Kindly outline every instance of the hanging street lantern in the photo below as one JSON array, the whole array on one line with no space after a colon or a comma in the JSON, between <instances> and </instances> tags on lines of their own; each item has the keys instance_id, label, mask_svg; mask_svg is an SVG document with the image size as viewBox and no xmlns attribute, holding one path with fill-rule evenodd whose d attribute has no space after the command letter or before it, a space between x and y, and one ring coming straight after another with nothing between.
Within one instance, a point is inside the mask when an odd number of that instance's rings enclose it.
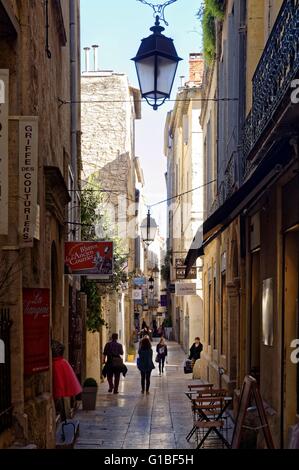
<instances>
[{"instance_id":1,"label":"hanging street lantern","mask_svg":"<svg viewBox=\"0 0 299 470\"><path fill-rule=\"evenodd\" d=\"M147 217L142 223L140 227L141 231L142 238L144 243L149 246L155 239L157 233L158 227L155 220L151 218L150 211L149 209L147 216Z\"/></svg>"},{"instance_id":2,"label":"hanging street lantern","mask_svg":"<svg viewBox=\"0 0 299 470\"><path fill-rule=\"evenodd\" d=\"M148 281L149 285L149 290L152 291L154 290L154 283L155 281L153 277L151 276Z\"/></svg>"},{"instance_id":3,"label":"hanging street lantern","mask_svg":"<svg viewBox=\"0 0 299 470\"><path fill-rule=\"evenodd\" d=\"M141 45L135 58L132 59L135 63L140 88L142 97L146 99L147 103L156 110L164 103L166 99L170 97L177 70L178 64L182 59L178 56L172 39L165 36L161 33L165 30L160 24L160 18L157 14L155 25L150 29L153 34L142 40Z\"/></svg>"}]
</instances>

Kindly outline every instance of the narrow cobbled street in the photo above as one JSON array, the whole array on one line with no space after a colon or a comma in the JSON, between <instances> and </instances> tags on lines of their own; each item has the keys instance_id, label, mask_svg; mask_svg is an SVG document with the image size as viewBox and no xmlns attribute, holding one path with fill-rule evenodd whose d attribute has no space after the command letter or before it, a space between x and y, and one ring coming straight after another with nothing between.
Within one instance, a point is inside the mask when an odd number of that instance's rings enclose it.
<instances>
[{"instance_id":1,"label":"narrow cobbled street","mask_svg":"<svg viewBox=\"0 0 299 470\"><path fill-rule=\"evenodd\" d=\"M80 421L80 433L75 446L76 449L193 449L195 444L193 439L189 444L185 438L192 425L192 416L190 402L184 393L187 389L187 385L192 380L192 376L183 374L183 363L186 356L177 343L169 343L169 359L165 374L161 378L157 367L153 372L152 377L150 395L141 395L140 374L135 364L128 365L128 373L125 379L121 380L118 396L108 394L108 386L106 382L99 387L96 411L79 412L77 417Z\"/></svg>"}]
</instances>

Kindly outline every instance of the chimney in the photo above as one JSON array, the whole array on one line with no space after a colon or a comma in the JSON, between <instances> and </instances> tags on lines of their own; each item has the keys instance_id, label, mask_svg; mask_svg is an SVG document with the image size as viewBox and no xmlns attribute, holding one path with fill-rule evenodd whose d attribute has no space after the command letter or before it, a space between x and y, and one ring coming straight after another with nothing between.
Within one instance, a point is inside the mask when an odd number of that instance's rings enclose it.
<instances>
[{"instance_id":1,"label":"chimney","mask_svg":"<svg viewBox=\"0 0 299 470\"><path fill-rule=\"evenodd\" d=\"M183 89L184 85L184 82L185 76L183 75L181 76L180 77L181 83L180 85Z\"/></svg>"},{"instance_id":2,"label":"chimney","mask_svg":"<svg viewBox=\"0 0 299 470\"><path fill-rule=\"evenodd\" d=\"M97 72L98 70L98 50L99 46L97 45L92 45L94 57L94 70L92 71Z\"/></svg>"},{"instance_id":3,"label":"chimney","mask_svg":"<svg viewBox=\"0 0 299 470\"><path fill-rule=\"evenodd\" d=\"M192 53L190 54L189 55L189 80L188 85L191 86L201 86L203 81L204 67L204 63L203 54L201 53Z\"/></svg>"},{"instance_id":4,"label":"chimney","mask_svg":"<svg viewBox=\"0 0 299 470\"><path fill-rule=\"evenodd\" d=\"M90 66L90 49L89 47L85 47L84 49L85 53L85 72L89 72Z\"/></svg>"}]
</instances>

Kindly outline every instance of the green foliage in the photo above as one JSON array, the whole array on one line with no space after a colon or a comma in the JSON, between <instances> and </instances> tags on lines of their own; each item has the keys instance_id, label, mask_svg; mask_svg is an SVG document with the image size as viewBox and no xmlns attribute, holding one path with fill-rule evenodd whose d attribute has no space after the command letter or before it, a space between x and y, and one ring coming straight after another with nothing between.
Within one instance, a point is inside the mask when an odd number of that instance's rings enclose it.
<instances>
[{"instance_id":1,"label":"green foliage","mask_svg":"<svg viewBox=\"0 0 299 470\"><path fill-rule=\"evenodd\" d=\"M83 277L81 287L82 291L86 294L87 298L87 317L86 324L88 331L93 332L91 333L99 332L103 326L108 326L104 320L102 316L101 305L101 294L97 284L93 281L89 281L86 277Z\"/></svg>"},{"instance_id":2,"label":"green foliage","mask_svg":"<svg viewBox=\"0 0 299 470\"><path fill-rule=\"evenodd\" d=\"M91 378L87 378L84 382L83 387L89 388L90 387L97 387L97 383L95 379Z\"/></svg>"},{"instance_id":3,"label":"green foliage","mask_svg":"<svg viewBox=\"0 0 299 470\"><path fill-rule=\"evenodd\" d=\"M170 317L166 319L165 322L164 326L167 328L171 328L173 326L171 317Z\"/></svg>"},{"instance_id":4,"label":"green foliage","mask_svg":"<svg viewBox=\"0 0 299 470\"><path fill-rule=\"evenodd\" d=\"M81 224L82 222L81 237L81 241L91 241L96 240L95 225L99 223L101 217L99 211L100 206L102 202L102 194L99 186L95 187L91 181L83 189L81 197ZM107 325L102 317L101 310L101 296L97 285L94 281L90 281L85 277L83 277L81 287L82 291L87 295L87 320L86 322L88 331L94 332L98 332L102 327Z\"/></svg>"},{"instance_id":5,"label":"green foliage","mask_svg":"<svg viewBox=\"0 0 299 470\"><path fill-rule=\"evenodd\" d=\"M87 327L89 331L94 332L100 331L103 326L108 326L102 318L101 305L101 297L106 294L120 290L123 282L128 282L131 277L133 277L133 273L128 275L125 271L127 264L127 255L121 239L114 234L111 228L111 222L108 215L105 211L105 204L103 200L103 193L101 193L99 184L95 178L91 177L88 184L83 188L81 199L81 221L82 225L81 240L86 241L95 241L99 240L94 227L99 226L105 241L112 241L114 245L114 266L112 279L110 284L98 284L94 281L89 281L84 277L82 281L82 291L86 293L87 297Z\"/></svg>"},{"instance_id":6,"label":"green foliage","mask_svg":"<svg viewBox=\"0 0 299 470\"><path fill-rule=\"evenodd\" d=\"M170 270L171 254L168 252L165 257L164 262L164 263L161 268L161 275L163 280L167 282L168 281L170 280Z\"/></svg>"},{"instance_id":7,"label":"green foliage","mask_svg":"<svg viewBox=\"0 0 299 470\"><path fill-rule=\"evenodd\" d=\"M97 239L95 232L95 226L101 222L101 215L99 211L102 203L102 194L100 191L100 185L96 186L92 183L88 183L84 188L81 195L81 221L82 225L81 234L81 241L93 241Z\"/></svg>"},{"instance_id":8,"label":"green foliage","mask_svg":"<svg viewBox=\"0 0 299 470\"><path fill-rule=\"evenodd\" d=\"M215 57L216 47L216 36L215 21L218 20L220 21L224 19L224 0L205 0L204 4L202 9L200 9L197 16L201 19L202 23L203 33L203 44L205 60L209 64L213 61Z\"/></svg>"}]
</instances>

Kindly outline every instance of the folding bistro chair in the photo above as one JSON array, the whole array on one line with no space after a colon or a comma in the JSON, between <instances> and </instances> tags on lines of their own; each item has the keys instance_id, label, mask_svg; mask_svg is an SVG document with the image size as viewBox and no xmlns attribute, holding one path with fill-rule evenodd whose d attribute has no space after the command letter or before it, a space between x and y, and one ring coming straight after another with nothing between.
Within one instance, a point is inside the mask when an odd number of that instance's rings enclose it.
<instances>
[{"instance_id":1,"label":"folding bistro chair","mask_svg":"<svg viewBox=\"0 0 299 470\"><path fill-rule=\"evenodd\" d=\"M224 395L224 391L218 395L214 394L211 396L204 396L194 400L196 408L200 418L195 424L196 429L197 449L201 448L207 439L213 432L227 448L231 448L228 440L224 436L223 432L225 423L224 414L228 407L231 400L226 398ZM200 443L199 440L199 436L201 436Z\"/></svg>"},{"instance_id":2,"label":"folding bistro chair","mask_svg":"<svg viewBox=\"0 0 299 470\"><path fill-rule=\"evenodd\" d=\"M210 390L212 389L214 385L212 384L199 384L193 385L195 384L189 384L188 387L189 391L185 392L186 396L191 400L193 399L193 395L196 396L200 392L203 390Z\"/></svg>"},{"instance_id":3,"label":"folding bistro chair","mask_svg":"<svg viewBox=\"0 0 299 470\"><path fill-rule=\"evenodd\" d=\"M195 423L199 418L198 417L196 413L196 408L195 410L193 400L197 397L202 393L205 392L209 392L207 391L212 390L214 385L210 383L206 383L208 384L189 384L188 387L189 391L185 392L185 395L189 398L192 403L193 424L192 428L188 434L187 433L186 440L189 442L191 438L194 434L196 430Z\"/></svg>"},{"instance_id":4,"label":"folding bistro chair","mask_svg":"<svg viewBox=\"0 0 299 470\"><path fill-rule=\"evenodd\" d=\"M213 389L213 384L207 384L199 386L189 386L193 388L197 387L198 388L194 391L187 392L186 394L192 402L193 424L193 426L189 433L187 434L186 439L189 442L192 437L195 433L197 429L195 425L197 421L202 419L202 416L200 412L200 407L198 407L196 402L197 398L204 397L222 396L226 396L227 391L223 389ZM195 398L191 395L197 395Z\"/></svg>"}]
</instances>

